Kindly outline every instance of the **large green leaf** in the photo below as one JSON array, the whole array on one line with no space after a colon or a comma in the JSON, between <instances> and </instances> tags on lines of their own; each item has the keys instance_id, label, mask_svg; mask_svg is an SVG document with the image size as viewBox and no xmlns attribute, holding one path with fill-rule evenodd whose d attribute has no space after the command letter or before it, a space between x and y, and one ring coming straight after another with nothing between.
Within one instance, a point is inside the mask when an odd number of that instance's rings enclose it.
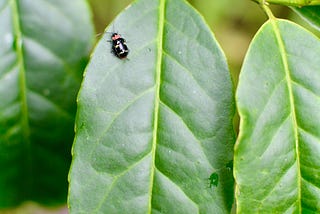
<instances>
[{"instance_id":1,"label":"large green leaf","mask_svg":"<svg viewBox=\"0 0 320 214\"><path fill-rule=\"evenodd\" d=\"M90 20L90 16L85 0L69 1L13 0L0 0L0 151L0 207L14 206L25 200L33 200L45 203L65 202L67 190L67 175L71 157L69 155L73 137L73 126L75 111L75 98L81 81L82 71L85 64L85 60L92 42L93 29Z\"/></svg>"},{"instance_id":2,"label":"large green leaf","mask_svg":"<svg viewBox=\"0 0 320 214\"><path fill-rule=\"evenodd\" d=\"M233 189L232 170L226 166L233 158L233 134L232 121L234 110L232 85L225 58L201 16L182 0L141 0L134 3L117 18L108 30L114 29L126 39L130 52L127 59L120 60L111 52L110 33L106 33L97 45L86 71L85 78L78 99L78 110L76 124L76 136L73 151L73 162L69 179L70 183L69 204L71 213L202 213L229 213L233 199Z\"/></svg>"},{"instance_id":3,"label":"large green leaf","mask_svg":"<svg viewBox=\"0 0 320 214\"><path fill-rule=\"evenodd\" d=\"M238 213L320 213L320 90L320 41L309 32L291 22L275 19L271 19L260 29L251 44L240 75L236 98L241 121L239 137L235 149L234 171L237 185L236 193Z\"/></svg>"},{"instance_id":4,"label":"large green leaf","mask_svg":"<svg viewBox=\"0 0 320 214\"><path fill-rule=\"evenodd\" d=\"M302 18L308 22L317 29L320 30L320 6L309 6L307 7L292 7L290 8L302 17Z\"/></svg>"}]
</instances>

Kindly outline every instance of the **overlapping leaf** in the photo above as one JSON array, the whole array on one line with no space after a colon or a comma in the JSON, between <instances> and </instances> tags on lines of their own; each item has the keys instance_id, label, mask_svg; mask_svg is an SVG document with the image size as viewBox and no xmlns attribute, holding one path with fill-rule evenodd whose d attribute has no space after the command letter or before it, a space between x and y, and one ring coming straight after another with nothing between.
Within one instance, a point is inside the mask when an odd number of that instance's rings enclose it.
<instances>
[{"instance_id":1,"label":"overlapping leaf","mask_svg":"<svg viewBox=\"0 0 320 214\"><path fill-rule=\"evenodd\" d=\"M91 26L89 12L85 1L79 0L73 1L1 0L0 5L0 169L0 207L14 206L25 200L32 200L48 203L65 202L67 187L66 177L68 171L70 158L69 154L73 136L73 125L75 110L75 97L80 84L84 61L91 45L93 31Z\"/></svg>"},{"instance_id":2,"label":"overlapping leaf","mask_svg":"<svg viewBox=\"0 0 320 214\"><path fill-rule=\"evenodd\" d=\"M294 11L313 26L319 30L320 30L320 6L311 6L307 7L292 7L293 12Z\"/></svg>"},{"instance_id":3,"label":"overlapping leaf","mask_svg":"<svg viewBox=\"0 0 320 214\"><path fill-rule=\"evenodd\" d=\"M260 4L276 4L290 6L300 7L309 6L320 5L320 1L318 0L252 0Z\"/></svg>"},{"instance_id":4,"label":"overlapping leaf","mask_svg":"<svg viewBox=\"0 0 320 214\"><path fill-rule=\"evenodd\" d=\"M76 125L76 138L73 150L73 162L70 175L70 191L69 204L71 213L212 213L229 213L233 199L233 190L232 171L226 166L232 160L233 136L232 122L234 107L233 103L232 84L224 56L201 17L188 4L180 0L142 0L134 3L116 19L98 44L86 71L85 79L78 98L78 111ZM110 29L114 29L126 39L130 52L127 59L120 60L111 52ZM210 179L213 173L215 180Z\"/></svg>"},{"instance_id":5,"label":"overlapping leaf","mask_svg":"<svg viewBox=\"0 0 320 214\"><path fill-rule=\"evenodd\" d=\"M320 41L309 32L290 22L281 20L271 19L259 31L251 44L242 69L236 96L241 121L239 138L235 150L235 174L237 186L236 194L238 213L320 213L320 205L320 116Z\"/></svg>"}]
</instances>

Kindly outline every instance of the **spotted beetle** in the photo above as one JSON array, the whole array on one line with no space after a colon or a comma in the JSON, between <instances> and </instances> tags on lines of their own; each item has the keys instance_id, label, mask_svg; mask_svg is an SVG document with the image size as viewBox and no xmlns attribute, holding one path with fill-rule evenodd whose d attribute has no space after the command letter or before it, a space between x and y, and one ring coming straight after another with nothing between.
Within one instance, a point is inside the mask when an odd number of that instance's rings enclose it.
<instances>
[{"instance_id":1,"label":"spotted beetle","mask_svg":"<svg viewBox=\"0 0 320 214\"><path fill-rule=\"evenodd\" d=\"M112 53L119 58L122 59L126 58L129 52L129 50L126 44L126 40L125 39L121 37L121 35L117 33L113 33L111 37L112 47Z\"/></svg>"}]
</instances>

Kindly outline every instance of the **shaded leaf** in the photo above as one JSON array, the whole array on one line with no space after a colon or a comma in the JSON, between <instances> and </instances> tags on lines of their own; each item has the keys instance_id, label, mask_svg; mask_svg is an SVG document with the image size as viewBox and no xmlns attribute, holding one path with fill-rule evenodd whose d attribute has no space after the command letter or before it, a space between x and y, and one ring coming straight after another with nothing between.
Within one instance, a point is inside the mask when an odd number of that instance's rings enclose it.
<instances>
[{"instance_id":1,"label":"shaded leaf","mask_svg":"<svg viewBox=\"0 0 320 214\"><path fill-rule=\"evenodd\" d=\"M310 6L306 7L292 7L290 8L294 11L314 27L319 30L320 30L320 6Z\"/></svg>"},{"instance_id":2,"label":"shaded leaf","mask_svg":"<svg viewBox=\"0 0 320 214\"><path fill-rule=\"evenodd\" d=\"M302 7L306 6L315 5L320 5L320 0L252 0L260 4L276 4L290 6Z\"/></svg>"},{"instance_id":3,"label":"shaded leaf","mask_svg":"<svg viewBox=\"0 0 320 214\"><path fill-rule=\"evenodd\" d=\"M14 206L25 200L33 200L44 203L58 203L65 202L67 187L66 178L70 162L70 149L73 137L73 128L75 109L75 97L80 84L82 72L92 40L93 30L90 21L89 12L85 1L79 0L70 2L64 1L14 0L1 0L0 5L0 153L0 207Z\"/></svg>"},{"instance_id":4,"label":"shaded leaf","mask_svg":"<svg viewBox=\"0 0 320 214\"><path fill-rule=\"evenodd\" d=\"M85 78L78 99L78 110L76 124L76 136L73 152L73 162L70 175L70 185L69 204L71 213L209 213L213 210L217 213L229 213L233 200L233 187L232 172L224 167L232 159L233 139L232 121L234 110L232 85L225 58L204 21L188 4L180 0L142 0L134 3L118 17L107 31L113 28L125 38L130 52L127 59L121 60L111 53L110 33L106 33L97 45L86 71ZM207 181L213 171L219 170L219 184L217 188L209 188Z\"/></svg>"},{"instance_id":5,"label":"shaded leaf","mask_svg":"<svg viewBox=\"0 0 320 214\"><path fill-rule=\"evenodd\" d=\"M237 205L238 213L318 213L320 209L319 205L320 197L320 121L320 40L299 26L287 21L272 19L263 26L252 41L241 72L236 98L241 119L239 137L235 148L234 171L237 185L236 190Z\"/></svg>"}]
</instances>

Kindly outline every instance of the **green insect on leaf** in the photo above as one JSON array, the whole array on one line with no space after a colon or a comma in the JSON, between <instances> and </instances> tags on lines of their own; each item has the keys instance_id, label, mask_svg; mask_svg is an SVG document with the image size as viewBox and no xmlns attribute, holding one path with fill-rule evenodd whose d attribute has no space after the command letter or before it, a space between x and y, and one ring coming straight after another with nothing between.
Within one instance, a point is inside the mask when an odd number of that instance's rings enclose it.
<instances>
[{"instance_id":1,"label":"green insect on leaf","mask_svg":"<svg viewBox=\"0 0 320 214\"><path fill-rule=\"evenodd\" d=\"M211 189L214 185L216 187L218 186L219 178L218 173L214 172L215 173L212 173L208 179L209 181L209 186Z\"/></svg>"}]
</instances>

